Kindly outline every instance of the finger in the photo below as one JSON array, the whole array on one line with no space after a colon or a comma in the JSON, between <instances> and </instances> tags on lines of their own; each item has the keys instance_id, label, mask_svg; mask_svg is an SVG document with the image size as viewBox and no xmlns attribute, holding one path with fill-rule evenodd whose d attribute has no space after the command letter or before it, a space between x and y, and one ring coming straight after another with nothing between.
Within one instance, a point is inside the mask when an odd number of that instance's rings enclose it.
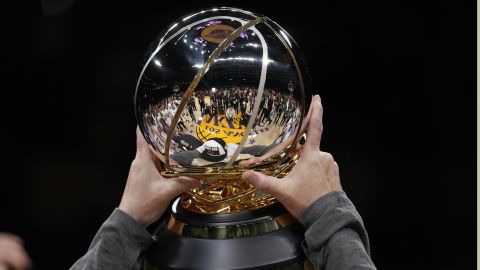
<instances>
[{"instance_id":1,"label":"finger","mask_svg":"<svg viewBox=\"0 0 480 270\"><path fill-rule=\"evenodd\" d=\"M11 248L8 255L5 259L5 263L12 268L16 270L22 270L30 268L31 264L30 258L28 256L26 252L23 248Z\"/></svg>"},{"instance_id":2,"label":"finger","mask_svg":"<svg viewBox=\"0 0 480 270\"><path fill-rule=\"evenodd\" d=\"M170 198L168 199L172 199L177 196L193 188L201 186L200 185L200 181L197 179L193 177L184 176L180 176L180 177L168 179L168 194Z\"/></svg>"},{"instance_id":3,"label":"finger","mask_svg":"<svg viewBox=\"0 0 480 270\"><path fill-rule=\"evenodd\" d=\"M312 110L310 118L308 124L306 147L311 150L319 150L323 129L323 109L319 95L315 95L312 102Z\"/></svg>"},{"instance_id":4,"label":"finger","mask_svg":"<svg viewBox=\"0 0 480 270\"><path fill-rule=\"evenodd\" d=\"M137 151L136 156L139 158L146 158L151 160L154 161L156 160L156 157L152 152L149 147L149 145L145 139L139 127L137 125L136 132L136 137Z\"/></svg>"},{"instance_id":5,"label":"finger","mask_svg":"<svg viewBox=\"0 0 480 270\"><path fill-rule=\"evenodd\" d=\"M300 135L304 133L307 127L310 120L312 114L314 98L312 98L309 108L309 109L306 116L304 117L300 131Z\"/></svg>"},{"instance_id":6,"label":"finger","mask_svg":"<svg viewBox=\"0 0 480 270\"><path fill-rule=\"evenodd\" d=\"M242 160L237 164L240 165L250 165L254 163L252 159L247 159L249 160Z\"/></svg>"},{"instance_id":7,"label":"finger","mask_svg":"<svg viewBox=\"0 0 480 270\"><path fill-rule=\"evenodd\" d=\"M241 160L239 163L239 165L249 165L257 163L259 163L262 159L258 157L254 157L246 160Z\"/></svg>"},{"instance_id":8,"label":"finger","mask_svg":"<svg viewBox=\"0 0 480 270\"><path fill-rule=\"evenodd\" d=\"M7 233L0 233L0 237L2 238L9 239L11 241L18 243L19 245L23 245L23 240L18 236L13 234Z\"/></svg>"},{"instance_id":9,"label":"finger","mask_svg":"<svg viewBox=\"0 0 480 270\"><path fill-rule=\"evenodd\" d=\"M277 178L263 174L259 172L249 170L242 173L242 180L250 184L260 191L265 192L278 198L282 196L283 192L279 185L280 184Z\"/></svg>"}]
</instances>

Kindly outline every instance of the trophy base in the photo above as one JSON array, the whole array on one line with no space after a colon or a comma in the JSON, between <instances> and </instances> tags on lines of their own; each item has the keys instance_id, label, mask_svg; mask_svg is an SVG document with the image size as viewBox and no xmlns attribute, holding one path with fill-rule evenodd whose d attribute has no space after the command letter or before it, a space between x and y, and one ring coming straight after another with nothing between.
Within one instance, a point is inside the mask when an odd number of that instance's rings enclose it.
<instances>
[{"instance_id":1,"label":"trophy base","mask_svg":"<svg viewBox=\"0 0 480 270\"><path fill-rule=\"evenodd\" d=\"M304 255L301 245L304 233L304 228L285 209L282 205L278 203L262 208L244 212L228 214L201 214L184 209L177 200L172 206L172 213L166 226L161 226L153 233L156 240L155 244L145 253L145 270L168 269L307 269L314 269Z\"/></svg>"}]
</instances>

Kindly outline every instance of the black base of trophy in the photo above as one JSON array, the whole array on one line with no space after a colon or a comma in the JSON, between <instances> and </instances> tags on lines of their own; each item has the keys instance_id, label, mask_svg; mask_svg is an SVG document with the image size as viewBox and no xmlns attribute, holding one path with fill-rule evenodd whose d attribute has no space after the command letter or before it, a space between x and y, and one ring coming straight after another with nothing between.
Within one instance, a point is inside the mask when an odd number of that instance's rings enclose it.
<instances>
[{"instance_id":1,"label":"black base of trophy","mask_svg":"<svg viewBox=\"0 0 480 270\"><path fill-rule=\"evenodd\" d=\"M153 233L157 241L148 251L145 255L145 270L163 269L309 269L310 264L306 259L301 246L304 232L303 226L296 222L279 203L255 210L230 214L200 214L183 209L178 203L174 203L171 216L166 227L159 228Z\"/></svg>"}]
</instances>

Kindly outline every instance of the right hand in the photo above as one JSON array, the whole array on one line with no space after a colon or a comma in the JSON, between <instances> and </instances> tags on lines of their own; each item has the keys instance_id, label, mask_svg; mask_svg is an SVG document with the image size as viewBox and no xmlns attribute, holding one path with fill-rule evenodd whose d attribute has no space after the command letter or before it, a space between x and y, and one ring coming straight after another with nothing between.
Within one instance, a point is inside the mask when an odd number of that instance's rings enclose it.
<instances>
[{"instance_id":1,"label":"right hand","mask_svg":"<svg viewBox=\"0 0 480 270\"><path fill-rule=\"evenodd\" d=\"M0 270L10 270L8 269L20 270L29 269L31 266L31 261L25 249L24 249L22 240L18 237L14 235L6 233L0 233Z\"/></svg>"},{"instance_id":2,"label":"right hand","mask_svg":"<svg viewBox=\"0 0 480 270\"><path fill-rule=\"evenodd\" d=\"M280 179L257 172L253 171L247 171L242 174L242 179L255 187L259 190L270 194L278 199L293 216L299 218L305 209L320 197L330 192L342 190L340 182L338 165L330 154L325 152L320 151L320 142L323 130L323 109L321 103L320 98L317 94L312 101L308 119L307 139L300 156L295 166L286 177Z\"/></svg>"}]
</instances>

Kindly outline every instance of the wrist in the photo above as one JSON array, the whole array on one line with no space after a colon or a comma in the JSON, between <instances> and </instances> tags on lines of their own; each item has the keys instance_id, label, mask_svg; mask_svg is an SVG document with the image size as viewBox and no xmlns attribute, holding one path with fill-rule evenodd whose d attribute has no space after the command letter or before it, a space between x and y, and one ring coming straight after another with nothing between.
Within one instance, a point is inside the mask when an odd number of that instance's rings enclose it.
<instances>
[{"instance_id":1,"label":"wrist","mask_svg":"<svg viewBox=\"0 0 480 270\"><path fill-rule=\"evenodd\" d=\"M333 208L343 205L349 201L345 193L341 189L336 191L332 191L325 194L319 197L312 203L306 208L301 213L298 218L299 222L308 228L309 227L323 216L327 212Z\"/></svg>"},{"instance_id":2,"label":"wrist","mask_svg":"<svg viewBox=\"0 0 480 270\"><path fill-rule=\"evenodd\" d=\"M144 227L146 228L149 224L143 217L143 215L139 214L138 211L136 211L133 209L127 206L120 204L120 206L118 208L133 219L138 223Z\"/></svg>"}]
</instances>

